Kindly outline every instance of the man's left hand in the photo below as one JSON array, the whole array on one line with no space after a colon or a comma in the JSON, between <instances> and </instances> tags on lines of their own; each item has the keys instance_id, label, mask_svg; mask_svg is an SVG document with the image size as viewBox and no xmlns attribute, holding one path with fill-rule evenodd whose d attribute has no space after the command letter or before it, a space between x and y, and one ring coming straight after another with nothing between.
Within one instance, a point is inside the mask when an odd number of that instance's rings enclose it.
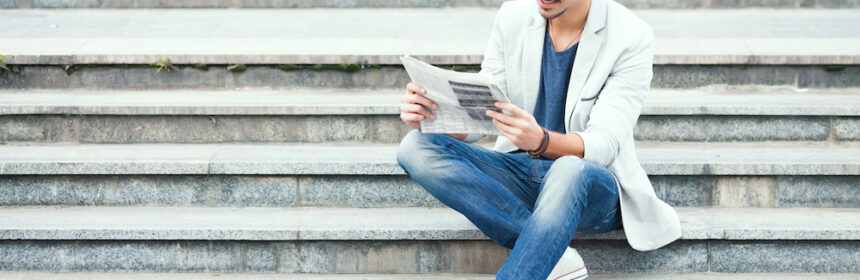
<instances>
[{"instance_id":1,"label":"man's left hand","mask_svg":"<svg viewBox=\"0 0 860 280\"><path fill-rule=\"evenodd\" d=\"M536 150L540 145L543 139L543 128L540 126L532 115L513 104L506 102L496 102L494 106L512 113L512 115L497 112L490 110L486 110L486 115L492 118L495 126L501 131L502 135L509 139L514 145L523 150L529 151Z\"/></svg>"}]
</instances>

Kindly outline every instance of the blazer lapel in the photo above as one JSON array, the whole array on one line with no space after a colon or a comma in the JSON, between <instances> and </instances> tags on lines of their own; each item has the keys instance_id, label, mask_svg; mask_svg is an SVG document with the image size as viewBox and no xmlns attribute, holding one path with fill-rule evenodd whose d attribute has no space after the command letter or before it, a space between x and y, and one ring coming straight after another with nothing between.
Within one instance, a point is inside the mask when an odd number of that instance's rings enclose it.
<instances>
[{"instance_id":1,"label":"blazer lapel","mask_svg":"<svg viewBox=\"0 0 860 280\"><path fill-rule=\"evenodd\" d=\"M539 88L541 67L546 24L545 20L535 11L536 17L534 17L531 25L527 28L524 43L523 64L523 72L522 81L524 89L523 93L524 109L531 114L533 114Z\"/></svg>"},{"instance_id":2,"label":"blazer lapel","mask_svg":"<svg viewBox=\"0 0 860 280\"><path fill-rule=\"evenodd\" d=\"M571 116L578 102L584 98L589 98L589 96L581 96L585 85L596 60L599 52L603 44L603 39L596 33L605 27L606 15L606 4L605 0L592 0L587 21L580 40L570 78L565 106L565 119L566 131L571 131Z\"/></svg>"}]
</instances>

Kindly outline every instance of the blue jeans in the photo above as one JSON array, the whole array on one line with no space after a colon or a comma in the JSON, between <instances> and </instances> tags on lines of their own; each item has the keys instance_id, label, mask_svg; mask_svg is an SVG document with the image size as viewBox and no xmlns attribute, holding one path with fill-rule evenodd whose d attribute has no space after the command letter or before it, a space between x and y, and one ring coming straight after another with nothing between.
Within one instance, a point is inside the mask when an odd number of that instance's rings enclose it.
<instances>
[{"instance_id":1,"label":"blue jeans","mask_svg":"<svg viewBox=\"0 0 860 280\"><path fill-rule=\"evenodd\" d=\"M397 154L398 163L415 181L440 201L461 213L497 244L513 250L497 275L497 279L546 279L572 239L575 232L590 233L603 233L618 228L621 224L617 182L609 169L573 156L565 156L555 160L533 159L523 153L501 153L463 142L442 134L424 134L416 129L407 134L400 144Z\"/></svg>"}]
</instances>

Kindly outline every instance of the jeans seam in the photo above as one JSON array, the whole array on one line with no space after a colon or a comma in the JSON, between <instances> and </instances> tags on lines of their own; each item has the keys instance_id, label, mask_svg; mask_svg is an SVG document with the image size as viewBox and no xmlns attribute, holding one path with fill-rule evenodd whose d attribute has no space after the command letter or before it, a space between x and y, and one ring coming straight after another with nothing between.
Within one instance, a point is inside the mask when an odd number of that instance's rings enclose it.
<instances>
[{"instance_id":1,"label":"jeans seam","mask_svg":"<svg viewBox=\"0 0 860 280\"><path fill-rule=\"evenodd\" d=\"M511 175L521 180L531 180L528 178L524 178L517 175L507 170L501 168L482 160L471 153L468 150L457 147L460 151L477 161L498 170ZM457 146L451 142L446 143L449 147L453 146Z\"/></svg>"}]
</instances>

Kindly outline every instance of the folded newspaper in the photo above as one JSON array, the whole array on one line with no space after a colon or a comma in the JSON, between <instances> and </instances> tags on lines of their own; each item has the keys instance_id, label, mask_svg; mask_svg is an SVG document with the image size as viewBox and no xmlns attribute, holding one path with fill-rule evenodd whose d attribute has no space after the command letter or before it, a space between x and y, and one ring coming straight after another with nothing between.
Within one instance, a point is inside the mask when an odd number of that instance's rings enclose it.
<instances>
[{"instance_id":1,"label":"folded newspaper","mask_svg":"<svg viewBox=\"0 0 860 280\"><path fill-rule=\"evenodd\" d=\"M402 56L401 60L413 83L422 86L426 91L425 97L433 101L438 105L437 109L429 110L437 117L433 120L427 119L420 121L422 133L462 133L492 135L499 135L499 130L492 124L492 119L485 114L486 110L502 111L494 106L495 101L510 102L503 92L485 76L475 73L467 73L445 70L409 56Z\"/></svg>"}]
</instances>

